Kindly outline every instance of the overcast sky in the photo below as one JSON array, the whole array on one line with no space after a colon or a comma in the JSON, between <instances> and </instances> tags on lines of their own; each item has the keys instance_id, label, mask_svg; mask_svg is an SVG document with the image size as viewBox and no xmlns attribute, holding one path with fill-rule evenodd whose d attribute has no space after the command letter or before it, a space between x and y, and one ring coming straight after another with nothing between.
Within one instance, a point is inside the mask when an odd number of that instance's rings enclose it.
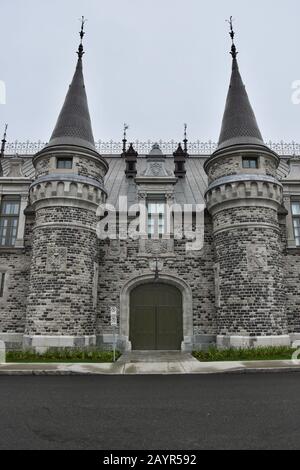
<instances>
[{"instance_id":1,"label":"overcast sky","mask_svg":"<svg viewBox=\"0 0 300 470\"><path fill-rule=\"evenodd\" d=\"M300 141L300 105L292 104L292 83L300 78L300 0L105 0L0 0L0 32L1 46L0 79L6 83L6 104L0 104L0 132L7 121L9 125L8 140L49 140L75 68L80 25L78 20L83 14L88 19L84 44L84 73L95 140L121 140L123 121L130 124L128 139L133 140L182 139L183 122L188 122L189 140L217 140L219 133L230 76L231 61L227 19L231 14L235 18L236 42L241 72L265 140Z\"/></svg>"}]
</instances>

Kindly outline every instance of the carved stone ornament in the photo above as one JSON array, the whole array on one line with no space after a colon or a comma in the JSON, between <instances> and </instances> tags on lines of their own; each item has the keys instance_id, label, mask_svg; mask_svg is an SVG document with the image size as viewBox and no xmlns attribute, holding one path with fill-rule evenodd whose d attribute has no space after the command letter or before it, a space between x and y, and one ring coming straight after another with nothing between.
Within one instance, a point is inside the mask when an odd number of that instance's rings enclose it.
<instances>
[{"instance_id":1,"label":"carved stone ornament","mask_svg":"<svg viewBox=\"0 0 300 470\"><path fill-rule=\"evenodd\" d=\"M47 262L46 266L47 272L62 272L66 270L67 260L67 248L65 247L49 246L47 248Z\"/></svg>"},{"instance_id":2,"label":"carved stone ornament","mask_svg":"<svg viewBox=\"0 0 300 470\"><path fill-rule=\"evenodd\" d=\"M23 159L18 157L14 157L9 159L9 166L7 176L10 177L24 177L23 170L22 171L24 161L23 160Z\"/></svg>"},{"instance_id":3,"label":"carved stone ornament","mask_svg":"<svg viewBox=\"0 0 300 470\"><path fill-rule=\"evenodd\" d=\"M154 176L159 176L162 172L162 163L158 162L151 162L150 165L150 174L152 174Z\"/></svg>"},{"instance_id":4,"label":"carved stone ornament","mask_svg":"<svg viewBox=\"0 0 300 470\"><path fill-rule=\"evenodd\" d=\"M106 254L107 258L120 259L125 259L127 255L127 250L125 246L120 243L120 240L110 240L109 243L106 248Z\"/></svg>"},{"instance_id":5,"label":"carved stone ornament","mask_svg":"<svg viewBox=\"0 0 300 470\"><path fill-rule=\"evenodd\" d=\"M165 254L171 251L173 251L172 247L170 243L171 240L153 240L149 239L151 240L146 240L145 247L145 252L149 254L159 255L160 254Z\"/></svg>"},{"instance_id":6,"label":"carved stone ornament","mask_svg":"<svg viewBox=\"0 0 300 470\"><path fill-rule=\"evenodd\" d=\"M251 276L261 276L265 273L269 271L268 264L267 250L265 246L259 245L249 245L247 248L247 256L248 274Z\"/></svg>"},{"instance_id":7,"label":"carved stone ornament","mask_svg":"<svg viewBox=\"0 0 300 470\"><path fill-rule=\"evenodd\" d=\"M157 271L156 270L156 269L160 272L162 271L164 264L162 260L158 260L156 261L155 259L151 259L150 261L149 259L149 269L153 272Z\"/></svg>"}]
</instances>

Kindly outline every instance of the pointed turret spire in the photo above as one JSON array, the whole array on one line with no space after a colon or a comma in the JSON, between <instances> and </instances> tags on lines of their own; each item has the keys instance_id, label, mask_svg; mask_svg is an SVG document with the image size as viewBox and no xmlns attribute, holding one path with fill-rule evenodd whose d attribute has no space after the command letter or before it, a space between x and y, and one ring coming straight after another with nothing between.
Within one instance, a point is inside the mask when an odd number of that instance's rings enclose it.
<instances>
[{"instance_id":1,"label":"pointed turret spire","mask_svg":"<svg viewBox=\"0 0 300 470\"><path fill-rule=\"evenodd\" d=\"M232 55L232 73L228 92L219 141L218 150L232 145L245 144L265 145L260 131L244 85L240 74L237 59L237 51L234 41L235 33L233 29L233 21L231 16L229 21L230 27L230 36L232 40L232 45L230 54Z\"/></svg>"},{"instance_id":2,"label":"pointed turret spire","mask_svg":"<svg viewBox=\"0 0 300 470\"><path fill-rule=\"evenodd\" d=\"M3 138L1 142L0 160L0 177L4 176L3 175L3 170L1 160L4 156L5 152L6 138L6 134L8 126L8 124L5 124L5 128Z\"/></svg>"},{"instance_id":3,"label":"pointed turret spire","mask_svg":"<svg viewBox=\"0 0 300 470\"><path fill-rule=\"evenodd\" d=\"M95 150L94 140L91 123L85 87L82 66L82 58L84 53L82 41L85 34L84 29L85 20L83 16L81 20L80 42L77 53L78 59L76 69L70 86L53 132L47 147L59 145L73 145L85 147Z\"/></svg>"},{"instance_id":4,"label":"pointed turret spire","mask_svg":"<svg viewBox=\"0 0 300 470\"><path fill-rule=\"evenodd\" d=\"M127 131L129 128L128 124L124 123L123 130L123 138L122 140L123 144L122 151L122 155L124 156L126 152L127 136Z\"/></svg>"},{"instance_id":5,"label":"pointed turret spire","mask_svg":"<svg viewBox=\"0 0 300 470\"><path fill-rule=\"evenodd\" d=\"M184 151L188 157L188 152L187 145L188 141L187 136L187 125L188 124L184 123L184 137L183 141L184 145Z\"/></svg>"},{"instance_id":6,"label":"pointed turret spire","mask_svg":"<svg viewBox=\"0 0 300 470\"><path fill-rule=\"evenodd\" d=\"M3 137L3 139L1 141L1 147L0 156L3 157L4 157L6 143L6 139L8 124L5 124L4 132Z\"/></svg>"}]
</instances>

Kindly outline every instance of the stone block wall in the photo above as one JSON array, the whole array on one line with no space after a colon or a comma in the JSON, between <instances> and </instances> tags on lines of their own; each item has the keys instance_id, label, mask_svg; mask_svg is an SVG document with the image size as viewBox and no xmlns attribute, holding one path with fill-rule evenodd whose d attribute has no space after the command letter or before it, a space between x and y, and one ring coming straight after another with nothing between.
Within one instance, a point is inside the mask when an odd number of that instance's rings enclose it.
<instances>
[{"instance_id":1,"label":"stone block wall","mask_svg":"<svg viewBox=\"0 0 300 470\"><path fill-rule=\"evenodd\" d=\"M71 155L73 159L73 164L72 169L58 169L56 163L56 159L62 157L69 157L70 155L61 152L57 152L52 155L46 156L44 154L36 157L35 165L36 171L36 177L49 176L55 174L75 174L81 176L93 178L102 183L105 175L105 169L104 160L99 156L94 156L93 158L89 155L79 152Z\"/></svg>"},{"instance_id":2,"label":"stone block wall","mask_svg":"<svg viewBox=\"0 0 300 470\"><path fill-rule=\"evenodd\" d=\"M161 266L160 275L169 274L186 282L191 288L193 300L193 335L216 335L215 308L214 263L214 257L212 245L212 226L210 217L207 213L205 217L205 240L204 247L199 251L186 253L186 240L174 240L174 251L168 255L162 252L157 254ZM140 242L136 240L123 240L112 242L99 242L100 262L99 271L97 317L97 334L99 335L111 333L110 320L110 306L116 305L120 314L120 294L123 287L130 280L146 273L151 273L151 264L155 258L156 254L142 254L140 248Z\"/></svg>"},{"instance_id":3,"label":"stone block wall","mask_svg":"<svg viewBox=\"0 0 300 470\"><path fill-rule=\"evenodd\" d=\"M285 301L283 270L283 261L280 234L276 211L270 208L258 207L236 207L218 212L214 216L214 236L219 289L218 310L218 335L262 336L283 335L287 333L287 325L284 305Z\"/></svg>"},{"instance_id":4,"label":"stone block wall","mask_svg":"<svg viewBox=\"0 0 300 470\"><path fill-rule=\"evenodd\" d=\"M279 159L272 154L267 153L263 151L253 152L248 153L247 156L254 156L258 158L258 168L254 169L247 169L243 168L242 159L246 155L241 149L234 152L233 151L215 156L207 165L207 171L209 183L211 183L216 180L228 176L237 175L241 175L246 173L251 174L264 175L271 176L275 178L277 177L277 168Z\"/></svg>"},{"instance_id":5,"label":"stone block wall","mask_svg":"<svg viewBox=\"0 0 300 470\"><path fill-rule=\"evenodd\" d=\"M57 207L40 208L36 214L36 224L33 235L33 254L32 258L26 322L26 334L49 335L94 335L95 331L94 283L97 240L95 230L95 212L75 207Z\"/></svg>"},{"instance_id":6,"label":"stone block wall","mask_svg":"<svg viewBox=\"0 0 300 470\"><path fill-rule=\"evenodd\" d=\"M289 333L293 333L300 334L300 248L293 249L288 249L286 254L285 263L285 268L284 272L285 276L286 296L286 312L287 316Z\"/></svg>"},{"instance_id":7,"label":"stone block wall","mask_svg":"<svg viewBox=\"0 0 300 470\"><path fill-rule=\"evenodd\" d=\"M20 348L22 343L22 336L25 330L26 308L29 283L29 277L31 257L32 230L34 222L34 215L26 216L24 244L24 248L13 249L15 248L0 249L0 272L5 272L5 277L4 294L0 301L0 339L5 340L7 349Z\"/></svg>"}]
</instances>

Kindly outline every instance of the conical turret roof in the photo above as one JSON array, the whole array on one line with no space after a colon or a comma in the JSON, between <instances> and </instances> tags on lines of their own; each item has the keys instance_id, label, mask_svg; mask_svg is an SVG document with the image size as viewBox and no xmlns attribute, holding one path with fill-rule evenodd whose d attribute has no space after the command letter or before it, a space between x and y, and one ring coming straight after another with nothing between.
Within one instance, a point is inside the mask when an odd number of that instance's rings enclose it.
<instances>
[{"instance_id":1,"label":"conical turret roof","mask_svg":"<svg viewBox=\"0 0 300 470\"><path fill-rule=\"evenodd\" d=\"M226 103L219 140L218 148L220 149L229 146L240 144L244 144L249 145L253 144L264 145L263 139L257 123L255 115L249 100L248 95L241 77L236 57L233 57L231 78Z\"/></svg>"},{"instance_id":2,"label":"conical turret roof","mask_svg":"<svg viewBox=\"0 0 300 470\"><path fill-rule=\"evenodd\" d=\"M55 127L49 142L47 146L66 145L73 145L85 147L95 150L94 140L91 123L83 75L82 57L79 57L74 75Z\"/></svg>"},{"instance_id":3,"label":"conical turret roof","mask_svg":"<svg viewBox=\"0 0 300 470\"><path fill-rule=\"evenodd\" d=\"M265 145L260 131L246 90L240 74L237 58L238 53L234 41L235 33L233 29L233 21L231 16L229 21L230 27L230 35L232 42L231 52L232 58L232 73L226 103L218 145L218 149L222 149L234 145Z\"/></svg>"},{"instance_id":4,"label":"conical turret roof","mask_svg":"<svg viewBox=\"0 0 300 470\"><path fill-rule=\"evenodd\" d=\"M95 150L94 140L86 92L84 81L82 59L84 53L83 48L82 41L84 34L83 28L85 20L83 16L80 35L81 41L78 50L78 59L75 72L55 127L47 147L59 145L74 145L88 148Z\"/></svg>"}]
</instances>

